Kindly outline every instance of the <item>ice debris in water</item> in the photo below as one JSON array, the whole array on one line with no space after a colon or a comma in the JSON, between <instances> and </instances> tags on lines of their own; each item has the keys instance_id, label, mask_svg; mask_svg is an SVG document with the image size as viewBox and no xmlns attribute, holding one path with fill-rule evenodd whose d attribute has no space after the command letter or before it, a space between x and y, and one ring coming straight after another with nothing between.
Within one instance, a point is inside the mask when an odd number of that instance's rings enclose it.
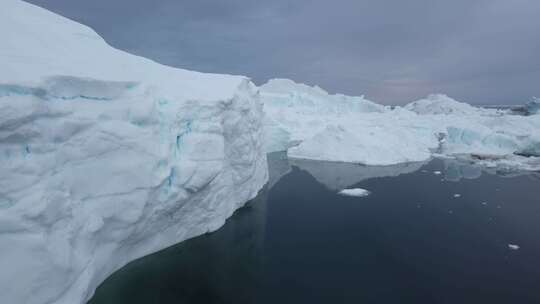
<instances>
[{"instance_id":1,"label":"ice debris in water","mask_svg":"<svg viewBox=\"0 0 540 304\"><path fill-rule=\"evenodd\" d=\"M462 195L457 193L452 196L455 198L457 198L462 197L460 196Z\"/></svg>"},{"instance_id":2,"label":"ice debris in water","mask_svg":"<svg viewBox=\"0 0 540 304\"><path fill-rule=\"evenodd\" d=\"M364 197L369 195L371 193L368 190L360 188L352 188L348 189L344 189L338 192L338 194L345 196Z\"/></svg>"},{"instance_id":3,"label":"ice debris in water","mask_svg":"<svg viewBox=\"0 0 540 304\"><path fill-rule=\"evenodd\" d=\"M437 175L441 175L443 173L440 171L434 171L433 174Z\"/></svg>"},{"instance_id":4,"label":"ice debris in water","mask_svg":"<svg viewBox=\"0 0 540 304\"><path fill-rule=\"evenodd\" d=\"M513 244L508 244L508 248L512 250L516 250L520 249L520 246Z\"/></svg>"}]
</instances>

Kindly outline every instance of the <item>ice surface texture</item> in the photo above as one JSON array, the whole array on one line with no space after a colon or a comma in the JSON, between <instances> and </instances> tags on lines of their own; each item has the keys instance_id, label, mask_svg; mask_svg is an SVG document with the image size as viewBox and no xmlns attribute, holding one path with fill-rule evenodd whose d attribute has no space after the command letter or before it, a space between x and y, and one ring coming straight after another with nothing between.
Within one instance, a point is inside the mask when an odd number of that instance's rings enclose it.
<instances>
[{"instance_id":1,"label":"ice surface texture","mask_svg":"<svg viewBox=\"0 0 540 304\"><path fill-rule=\"evenodd\" d=\"M360 163L368 165L389 165L401 163L425 161L435 155L450 157L465 157L489 166L499 166L512 169L540 170L540 115L518 116L501 110L478 108L455 100L445 95L436 94L401 107L391 108L376 104L361 97L351 97L340 95L331 95L317 87L311 87L288 80L272 80L260 88L265 110L265 130L267 151L287 150L289 157L304 159Z\"/></svg>"},{"instance_id":2,"label":"ice surface texture","mask_svg":"<svg viewBox=\"0 0 540 304\"><path fill-rule=\"evenodd\" d=\"M91 29L32 5L17 0L0 0L0 30L2 37L0 48L0 277L0 303L44 303L71 304L84 303L107 276L130 261L181 241L219 228L232 213L255 195L267 180L267 165L262 140L262 107L255 86L245 77L205 74L171 68L112 48Z\"/></svg>"}]
</instances>

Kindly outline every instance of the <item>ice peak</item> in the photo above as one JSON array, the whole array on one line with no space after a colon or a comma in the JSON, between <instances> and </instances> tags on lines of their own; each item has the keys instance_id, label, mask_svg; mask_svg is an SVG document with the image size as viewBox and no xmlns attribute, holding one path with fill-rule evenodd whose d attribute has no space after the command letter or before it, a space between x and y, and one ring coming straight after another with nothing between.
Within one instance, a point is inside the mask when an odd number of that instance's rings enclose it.
<instances>
[{"instance_id":1,"label":"ice peak","mask_svg":"<svg viewBox=\"0 0 540 304\"><path fill-rule=\"evenodd\" d=\"M429 94L426 98L414 101L406 105L405 108L416 113L421 115L428 114L467 114L476 113L479 109L468 104L463 102L458 101L444 94Z\"/></svg>"}]
</instances>

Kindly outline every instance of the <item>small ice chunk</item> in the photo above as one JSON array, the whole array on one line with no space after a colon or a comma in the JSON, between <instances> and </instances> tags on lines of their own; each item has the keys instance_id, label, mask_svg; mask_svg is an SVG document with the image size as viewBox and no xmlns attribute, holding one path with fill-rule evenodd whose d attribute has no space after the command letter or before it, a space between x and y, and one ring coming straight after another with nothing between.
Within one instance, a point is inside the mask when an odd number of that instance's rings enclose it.
<instances>
[{"instance_id":1,"label":"small ice chunk","mask_svg":"<svg viewBox=\"0 0 540 304\"><path fill-rule=\"evenodd\" d=\"M454 198L458 198L461 197L461 194L457 194L457 193L453 195Z\"/></svg>"},{"instance_id":2,"label":"small ice chunk","mask_svg":"<svg viewBox=\"0 0 540 304\"><path fill-rule=\"evenodd\" d=\"M485 202L480 203L483 205L487 205L489 203Z\"/></svg>"},{"instance_id":3,"label":"small ice chunk","mask_svg":"<svg viewBox=\"0 0 540 304\"><path fill-rule=\"evenodd\" d=\"M437 175L441 175L443 173L440 171L434 171L433 174Z\"/></svg>"},{"instance_id":4,"label":"small ice chunk","mask_svg":"<svg viewBox=\"0 0 540 304\"><path fill-rule=\"evenodd\" d=\"M508 248L512 250L516 250L520 249L520 246L513 244L508 244Z\"/></svg>"},{"instance_id":5,"label":"small ice chunk","mask_svg":"<svg viewBox=\"0 0 540 304\"><path fill-rule=\"evenodd\" d=\"M371 193L368 190L360 188L353 188L349 189L344 189L338 192L339 195L349 196L362 197L368 196Z\"/></svg>"}]
</instances>

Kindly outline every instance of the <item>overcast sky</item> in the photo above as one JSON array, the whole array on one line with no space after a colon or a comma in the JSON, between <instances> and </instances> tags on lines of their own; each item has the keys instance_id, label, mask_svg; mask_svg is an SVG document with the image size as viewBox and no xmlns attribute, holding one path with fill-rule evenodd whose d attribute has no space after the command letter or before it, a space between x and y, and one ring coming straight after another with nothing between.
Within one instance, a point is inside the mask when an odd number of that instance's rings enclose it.
<instances>
[{"instance_id":1,"label":"overcast sky","mask_svg":"<svg viewBox=\"0 0 540 304\"><path fill-rule=\"evenodd\" d=\"M479 104L501 104L524 103L534 96L540 96L540 1L536 0L341 0L269 0L265 1L229 0L31 0L29 1L92 27L113 46L170 65L199 71L248 75L259 85L271 78L290 78L296 81L320 86L333 93L339 92L351 95L365 94L369 99L388 104L402 104L432 93L445 93L459 100Z\"/></svg>"}]
</instances>

